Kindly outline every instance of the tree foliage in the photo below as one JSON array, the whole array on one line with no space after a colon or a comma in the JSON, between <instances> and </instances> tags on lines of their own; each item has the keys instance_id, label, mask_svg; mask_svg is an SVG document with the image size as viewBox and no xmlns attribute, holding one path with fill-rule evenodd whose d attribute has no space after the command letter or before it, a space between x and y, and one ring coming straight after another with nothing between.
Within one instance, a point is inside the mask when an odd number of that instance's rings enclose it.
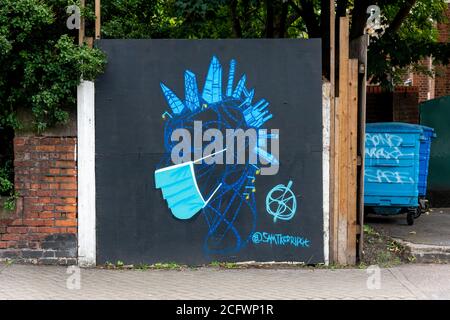
<instances>
[{"instance_id":1,"label":"tree foliage","mask_svg":"<svg viewBox=\"0 0 450 320\"><path fill-rule=\"evenodd\" d=\"M105 63L105 57L101 50L78 46L75 40L76 32L68 30L66 26L67 13L66 6L74 3L66 0L0 0L0 145L2 149L0 155L0 194L14 196L12 180L12 144L13 130L21 126L16 116L18 108L29 109L33 116L34 127L38 131L42 131L49 126L67 121L68 117L68 110L76 105L76 89L81 77L87 80L93 80L102 69Z\"/></svg>"},{"instance_id":2,"label":"tree foliage","mask_svg":"<svg viewBox=\"0 0 450 320\"><path fill-rule=\"evenodd\" d=\"M322 36L321 23L321 0L168 0L164 1L132 0L112 0L105 4L104 12L106 21L103 28L103 34L108 37L119 38L214 38L314 38ZM444 12L447 6L444 0L336 0L336 12L339 17L347 13L351 18L351 40L363 35L368 16L366 11L368 6L374 4L380 6L383 24L387 27L384 33L372 40L369 49L368 71L372 81L391 85L401 82L404 72L412 66L417 71L423 71L419 66L418 62L425 57L432 55L437 63L447 63L450 55L448 43L437 43L436 23L444 20Z\"/></svg>"},{"instance_id":3,"label":"tree foliage","mask_svg":"<svg viewBox=\"0 0 450 320\"><path fill-rule=\"evenodd\" d=\"M368 54L369 68L369 73L372 77L372 81L384 83L392 85L402 83L405 72L412 70L432 75L418 63L427 56L432 56L435 64L448 64L450 56L450 47L448 43L439 43L436 25L439 22L446 22L444 13L447 5L444 1L430 0L405 1L411 3L411 9L402 15L402 3L397 1L389 1L385 0L379 2L383 9L383 22L388 26L384 34L370 45Z\"/></svg>"},{"instance_id":4,"label":"tree foliage","mask_svg":"<svg viewBox=\"0 0 450 320\"><path fill-rule=\"evenodd\" d=\"M106 59L100 50L77 46L74 36L70 35L65 22L68 16L64 11L69 2L61 0L1 0L0 9L0 103L1 107L0 126L5 127L11 126L16 127L20 125L15 118L15 113L18 107L30 108L34 116L36 130L43 131L47 126L65 122L68 116L67 109L75 105L75 91L81 77L88 80L94 79L97 74L101 71Z\"/></svg>"}]
</instances>

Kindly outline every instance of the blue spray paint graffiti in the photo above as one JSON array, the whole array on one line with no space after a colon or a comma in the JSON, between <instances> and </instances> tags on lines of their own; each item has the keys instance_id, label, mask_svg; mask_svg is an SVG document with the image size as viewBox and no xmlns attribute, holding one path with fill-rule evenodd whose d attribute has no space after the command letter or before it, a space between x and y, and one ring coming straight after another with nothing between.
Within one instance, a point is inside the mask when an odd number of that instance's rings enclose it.
<instances>
[{"instance_id":1,"label":"blue spray paint graffiti","mask_svg":"<svg viewBox=\"0 0 450 320\"><path fill-rule=\"evenodd\" d=\"M253 104L254 89L248 90L246 86L246 74L242 75L233 91L236 62L233 58L230 62L226 91L222 93L222 67L217 57L213 55L204 84L203 91L199 92L195 73L185 70L185 101L181 100L170 88L161 82L160 87L170 109L162 114L162 118L166 120L164 132L165 154L155 172L156 187L162 189L164 197L175 216L182 219L190 219L200 210L208 226L208 232L204 240L204 250L206 254L230 254L238 252L250 241L256 225L257 212L255 198L255 176L261 172L257 165L248 163L229 165L208 164L197 160L174 166L171 160L171 152L176 143L171 140L172 133L179 128L193 130L195 120L202 121L202 130L213 129L223 130L241 128L245 130L249 128L260 129L272 116L267 109L269 104L264 98ZM243 212L251 215L251 224L245 226L234 224ZM252 151L264 159L277 160L263 148L256 148ZM203 148L194 145L190 153L195 154ZM270 135L265 133L264 138L273 139ZM247 149L250 142L246 141ZM207 195L207 201L203 195Z\"/></svg>"},{"instance_id":2,"label":"blue spray paint graffiti","mask_svg":"<svg viewBox=\"0 0 450 320\"><path fill-rule=\"evenodd\" d=\"M252 243L257 244L264 243L272 245L283 246L290 245L296 247L301 247L306 248L310 246L310 240L302 237L296 236L287 235L279 234L274 234L266 232L255 232L252 236Z\"/></svg>"},{"instance_id":3,"label":"blue spray paint graffiti","mask_svg":"<svg viewBox=\"0 0 450 320\"><path fill-rule=\"evenodd\" d=\"M266 209L269 214L273 216L274 223L277 219L284 220L291 220L294 216L296 212L297 204L296 198L294 194L291 189L293 182L289 180L287 186L280 184L271 189L268 193L266 197Z\"/></svg>"}]
</instances>

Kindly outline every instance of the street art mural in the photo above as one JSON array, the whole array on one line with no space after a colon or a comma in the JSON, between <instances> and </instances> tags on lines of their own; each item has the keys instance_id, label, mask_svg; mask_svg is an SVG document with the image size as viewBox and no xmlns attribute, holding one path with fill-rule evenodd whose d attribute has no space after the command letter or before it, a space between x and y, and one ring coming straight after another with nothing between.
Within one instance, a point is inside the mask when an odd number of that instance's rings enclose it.
<instances>
[{"instance_id":1,"label":"street art mural","mask_svg":"<svg viewBox=\"0 0 450 320\"><path fill-rule=\"evenodd\" d=\"M125 41L102 40L99 44L108 54L108 69L96 88L97 154L97 208L99 261L119 260L135 263L173 262L194 264L215 261L284 261L323 262L322 135L320 58L320 43L313 41L183 41L179 40ZM130 47L124 57L117 50L126 43ZM285 57L279 60L279 49Z\"/></svg>"},{"instance_id":2,"label":"street art mural","mask_svg":"<svg viewBox=\"0 0 450 320\"><path fill-rule=\"evenodd\" d=\"M237 165L238 154L231 155L233 161L227 164L205 163L204 160L219 153L226 152L226 148L193 161L172 165L175 144L172 139L175 129L195 128L195 119L211 119L201 122L201 131L212 128L216 130L260 128L273 117L268 108L269 103L264 99L254 102L255 89L247 89L245 73L235 85L236 59L230 60L226 91L222 91L222 66L217 57L213 56L209 66L202 92L199 92L196 75L187 69L184 74L185 98L183 102L164 82L160 85L169 108L162 116L169 115L164 130L165 154L162 160L162 168L155 171L156 188L160 188L166 201L174 216L180 219L188 219L200 211L209 227L203 244L205 253L233 253L239 251L248 241L254 231L257 215L255 200L255 177L261 170L255 163L248 162ZM276 157L251 141L245 141L243 146L236 148L236 153L241 153L253 145L250 151L272 163L278 163ZM243 206L249 209L252 219L251 225L244 234L234 223ZM195 155L200 151L205 154L204 150L200 145L199 150L195 150L195 146L188 146L184 153ZM208 190L212 180L214 188L212 192ZM264 131L264 138L258 140L266 140L268 136ZM210 193L206 201L204 195ZM196 162L197 168L193 169Z\"/></svg>"}]
</instances>

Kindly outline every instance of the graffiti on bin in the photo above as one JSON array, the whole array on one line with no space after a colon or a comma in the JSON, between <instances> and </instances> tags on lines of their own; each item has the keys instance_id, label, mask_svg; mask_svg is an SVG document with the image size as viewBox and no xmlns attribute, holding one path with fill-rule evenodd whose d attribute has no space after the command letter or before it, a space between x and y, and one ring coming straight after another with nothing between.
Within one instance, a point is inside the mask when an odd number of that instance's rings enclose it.
<instances>
[{"instance_id":1,"label":"graffiti on bin","mask_svg":"<svg viewBox=\"0 0 450 320\"><path fill-rule=\"evenodd\" d=\"M392 183L405 184L410 183L414 183L414 179L410 175L409 173L405 172L392 171L388 170L372 169L366 168L365 173L366 181L369 182L384 183L382 182Z\"/></svg>"},{"instance_id":2,"label":"graffiti on bin","mask_svg":"<svg viewBox=\"0 0 450 320\"><path fill-rule=\"evenodd\" d=\"M414 155L410 153L408 154L403 153L400 147L404 141L401 136L385 133L381 133L373 134L367 133L366 136L365 153L366 157L370 158L383 159L393 159L398 163L401 157L409 156Z\"/></svg>"}]
</instances>

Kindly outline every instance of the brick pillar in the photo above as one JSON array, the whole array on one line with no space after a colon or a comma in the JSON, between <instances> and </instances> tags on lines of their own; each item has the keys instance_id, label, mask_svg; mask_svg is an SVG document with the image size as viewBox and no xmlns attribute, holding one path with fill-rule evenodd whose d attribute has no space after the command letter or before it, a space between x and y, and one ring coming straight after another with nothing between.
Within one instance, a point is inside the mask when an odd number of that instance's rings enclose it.
<instances>
[{"instance_id":1,"label":"brick pillar","mask_svg":"<svg viewBox=\"0 0 450 320\"><path fill-rule=\"evenodd\" d=\"M19 136L14 139L15 188L19 195L16 211L7 218L0 219L0 259L10 258L27 262L47 264L76 264L77 252L77 175L76 152L76 137L53 137Z\"/></svg>"},{"instance_id":2,"label":"brick pillar","mask_svg":"<svg viewBox=\"0 0 450 320\"><path fill-rule=\"evenodd\" d=\"M371 86L367 86L366 95L366 123L381 122L389 122L393 121L392 98L392 92L384 90L379 86L369 85Z\"/></svg>"},{"instance_id":3,"label":"brick pillar","mask_svg":"<svg viewBox=\"0 0 450 320\"><path fill-rule=\"evenodd\" d=\"M420 88L416 87L404 86L395 87L393 95L393 121L410 123L415 124L419 124L419 102Z\"/></svg>"},{"instance_id":4,"label":"brick pillar","mask_svg":"<svg viewBox=\"0 0 450 320\"><path fill-rule=\"evenodd\" d=\"M413 85L419 88L418 95L419 99L419 103L428 100L435 98L435 79L424 74L413 74L412 81L413 79ZM428 57L420 61L420 64L424 67L429 71L433 71L432 59Z\"/></svg>"},{"instance_id":5,"label":"brick pillar","mask_svg":"<svg viewBox=\"0 0 450 320\"><path fill-rule=\"evenodd\" d=\"M390 122L394 121L418 124L419 122L419 111L418 107L419 103L419 88L414 86L399 86L395 87L394 92L387 91L378 86L367 86L366 119L366 123L377 122Z\"/></svg>"}]
</instances>

